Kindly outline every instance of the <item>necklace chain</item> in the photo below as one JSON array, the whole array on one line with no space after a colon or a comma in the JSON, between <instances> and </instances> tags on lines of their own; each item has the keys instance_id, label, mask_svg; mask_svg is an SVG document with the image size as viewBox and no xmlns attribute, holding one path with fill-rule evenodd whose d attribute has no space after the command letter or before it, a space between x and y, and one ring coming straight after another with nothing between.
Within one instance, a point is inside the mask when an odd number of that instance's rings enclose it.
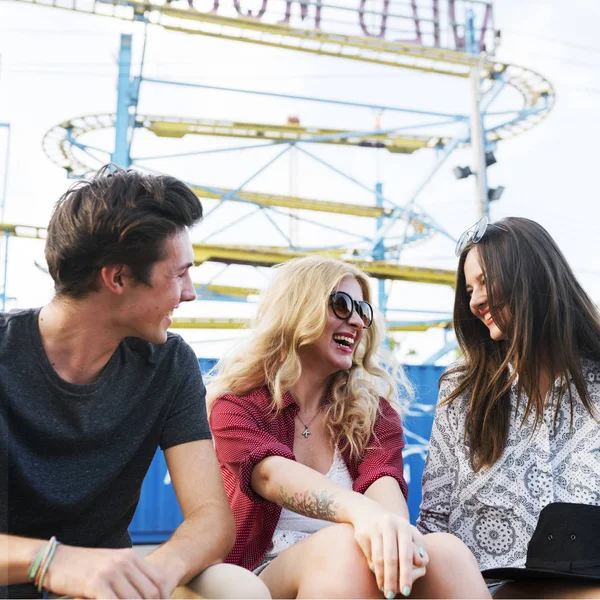
<instances>
[{"instance_id":1,"label":"necklace chain","mask_svg":"<svg viewBox=\"0 0 600 600\"><path fill-rule=\"evenodd\" d=\"M320 412L321 411L321 407L320 405L318 409L314 415L307 424L303 422L298 413L297 412L296 416L300 422L304 427L304 431L300 434L306 439L308 439L308 438L311 434L309 427L315 419Z\"/></svg>"}]
</instances>

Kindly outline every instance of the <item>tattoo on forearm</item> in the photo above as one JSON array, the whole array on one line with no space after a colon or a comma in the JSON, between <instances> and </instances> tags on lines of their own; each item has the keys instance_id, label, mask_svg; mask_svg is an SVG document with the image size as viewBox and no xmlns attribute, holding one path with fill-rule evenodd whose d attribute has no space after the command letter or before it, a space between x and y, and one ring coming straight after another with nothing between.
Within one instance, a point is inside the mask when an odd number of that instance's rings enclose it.
<instances>
[{"instance_id":1,"label":"tattoo on forearm","mask_svg":"<svg viewBox=\"0 0 600 600\"><path fill-rule=\"evenodd\" d=\"M324 520L333 521L339 508L339 504L335 502L333 498L334 494L325 491L318 493L314 491L309 492L295 493L291 496L280 486L280 503L282 507L294 512L310 517Z\"/></svg>"}]
</instances>

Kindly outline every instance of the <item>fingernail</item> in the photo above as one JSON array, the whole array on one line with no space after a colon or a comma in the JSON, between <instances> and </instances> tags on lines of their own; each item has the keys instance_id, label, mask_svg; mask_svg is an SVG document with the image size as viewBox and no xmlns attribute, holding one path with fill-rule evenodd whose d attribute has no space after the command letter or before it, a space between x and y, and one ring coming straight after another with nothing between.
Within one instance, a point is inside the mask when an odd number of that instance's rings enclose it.
<instances>
[{"instance_id":1,"label":"fingernail","mask_svg":"<svg viewBox=\"0 0 600 600\"><path fill-rule=\"evenodd\" d=\"M406 597L408 597L410 594L411 590L409 586L405 586L402 591L403 595Z\"/></svg>"},{"instance_id":2,"label":"fingernail","mask_svg":"<svg viewBox=\"0 0 600 600\"><path fill-rule=\"evenodd\" d=\"M393 593L390 589L386 594L386 598L389 600L392 600L395 596L394 591Z\"/></svg>"},{"instance_id":3,"label":"fingernail","mask_svg":"<svg viewBox=\"0 0 600 600\"><path fill-rule=\"evenodd\" d=\"M418 550L419 555L422 557L424 557L425 553L425 551L423 547L421 546L419 546L417 550Z\"/></svg>"},{"instance_id":4,"label":"fingernail","mask_svg":"<svg viewBox=\"0 0 600 600\"><path fill-rule=\"evenodd\" d=\"M371 571L373 571L374 573L375 569L374 564L371 564L370 567Z\"/></svg>"},{"instance_id":5,"label":"fingernail","mask_svg":"<svg viewBox=\"0 0 600 600\"><path fill-rule=\"evenodd\" d=\"M383 586L381 589L381 591L385 596L385 589Z\"/></svg>"}]
</instances>

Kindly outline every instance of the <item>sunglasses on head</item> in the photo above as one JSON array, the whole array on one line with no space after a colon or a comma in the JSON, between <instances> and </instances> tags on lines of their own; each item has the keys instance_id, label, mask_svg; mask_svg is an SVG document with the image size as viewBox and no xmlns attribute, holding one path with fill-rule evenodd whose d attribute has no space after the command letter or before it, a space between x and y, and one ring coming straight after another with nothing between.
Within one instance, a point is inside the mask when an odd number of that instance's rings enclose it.
<instances>
[{"instance_id":1,"label":"sunglasses on head","mask_svg":"<svg viewBox=\"0 0 600 600\"><path fill-rule=\"evenodd\" d=\"M364 300L358 301L353 299L347 292L337 291L330 294L330 305L335 316L343 320L348 320L351 316L354 310L362 321L365 329L370 327L373 321L373 309L370 303Z\"/></svg>"},{"instance_id":2,"label":"sunglasses on head","mask_svg":"<svg viewBox=\"0 0 600 600\"><path fill-rule=\"evenodd\" d=\"M468 245L478 243L484 236L489 226L495 227L503 231L507 231L504 227L490 223L488 216L483 216L472 226L465 231L459 238L455 248L455 254L458 258Z\"/></svg>"}]
</instances>

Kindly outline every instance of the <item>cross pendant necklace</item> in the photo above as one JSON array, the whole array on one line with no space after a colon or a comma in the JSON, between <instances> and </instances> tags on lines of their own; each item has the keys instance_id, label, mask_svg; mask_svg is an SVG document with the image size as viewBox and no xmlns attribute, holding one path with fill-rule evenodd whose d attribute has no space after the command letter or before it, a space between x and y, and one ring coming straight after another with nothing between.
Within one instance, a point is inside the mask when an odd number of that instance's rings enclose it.
<instances>
[{"instance_id":1,"label":"cross pendant necklace","mask_svg":"<svg viewBox=\"0 0 600 600\"><path fill-rule=\"evenodd\" d=\"M299 414L296 415L301 424L304 426L304 430L301 434L305 439L309 439L308 438L311 434L309 427L319 413L321 409L321 406L319 406L318 410L308 423L304 423L300 417Z\"/></svg>"}]
</instances>

